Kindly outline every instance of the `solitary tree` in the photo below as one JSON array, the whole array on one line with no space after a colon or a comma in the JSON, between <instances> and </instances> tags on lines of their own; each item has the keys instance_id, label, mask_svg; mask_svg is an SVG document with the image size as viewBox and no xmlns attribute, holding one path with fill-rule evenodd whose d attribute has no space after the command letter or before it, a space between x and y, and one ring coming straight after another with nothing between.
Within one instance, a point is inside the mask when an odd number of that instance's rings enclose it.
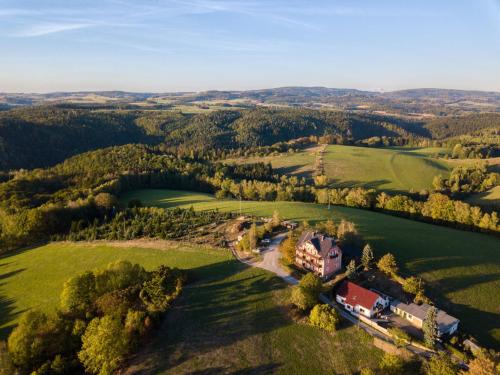
<instances>
[{"instance_id":1,"label":"solitary tree","mask_svg":"<svg viewBox=\"0 0 500 375\"><path fill-rule=\"evenodd\" d=\"M347 278L352 279L356 277L356 266L355 261L353 258L348 264L346 268L346 274Z\"/></svg>"},{"instance_id":2,"label":"solitary tree","mask_svg":"<svg viewBox=\"0 0 500 375\"><path fill-rule=\"evenodd\" d=\"M332 332L336 330L336 327L339 321L338 313L333 308L326 304L316 304L310 314L309 319L311 324L327 331Z\"/></svg>"},{"instance_id":3,"label":"solitary tree","mask_svg":"<svg viewBox=\"0 0 500 375\"><path fill-rule=\"evenodd\" d=\"M387 253L378 261L377 266L379 269L381 271L391 275L395 275L397 273L398 269L396 261L394 255L390 253Z\"/></svg>"},{"instance_id":4,"label":"solitary tree","mask_svg":"<svg viewBox=\"0 0 500 375\"><path fill-rule=\"evenodd\" d=\"M366 244L363 249L361 262L364 267L365 270L369 270L371 266L371 262L372 262L374 257L373 255L373 251L370 245L368 244Z\"/></svg>"},{"instance_id":5,"label":"solitary tree","mask_svg":"<svg viewBox=\"0 0 500 375\"><path fill-rule=\"evenodd\" d=\"M424 340L427 345L431 347L434 347L438 338L438 334L437 315L437 310L435 307L431 306L428 310L424 319L422 328L424 335Z\"/></svg>"},{"instance_id":6,"label":"solitary tree","mask_svg":"<svg viewBox=\"0 0 500 375\"><path fill-rule=\"evenodd\" d=\"M321 280L312 273L307 273L301 280L298 285L293 288L291 298L291 302L299 308L303 310L306 310L311 308L317 303L319 294L322 289L322 284Z\"/></svg>"}]
</instances>

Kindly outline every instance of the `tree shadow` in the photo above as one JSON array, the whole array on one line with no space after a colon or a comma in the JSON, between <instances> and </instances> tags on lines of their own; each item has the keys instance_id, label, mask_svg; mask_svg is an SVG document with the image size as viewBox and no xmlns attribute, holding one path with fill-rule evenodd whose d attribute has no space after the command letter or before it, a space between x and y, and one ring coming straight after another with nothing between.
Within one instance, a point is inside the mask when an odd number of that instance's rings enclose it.
<instances>
[{"instance_id":1,"label":"tree shadow","mask_svg":"<svg viewBox=\"0 0 500 375\"><path fill-rule=\"evenodd\" d=\"M228 367L217 367L211 368L204 370L189 372L188 375L219 375L223 374L228 375L241 375L264 374L270 374L275 372L283 365L276 363L271 363L267 364L250 367L242 370L233 371Z\"/></svg>"},{"instance_id":2,"label":"tree shadow","mask_svg":"<svg viewBox=\"0 0 500 375\"><path fill-rule=\"evenodd\" d=\"M242 264L231 269L217 264L200 267L192 271L196 275L213 275L212 279L204 279L186 287L182 295L167 314L152 343L130 360L131 368L127 373L155 374L180 366L189 367L198 360L205 355L212 355L226 351L231 351L236 343L264 334L293 323L286 316L282 308L271 301L273 292L288 287L282 280L264 271L249 267ZM273 363L232 371L223 362L221 366L193 372L191 374L247 374L272 372L281 365Z\"/></svg>"}]
</instances>

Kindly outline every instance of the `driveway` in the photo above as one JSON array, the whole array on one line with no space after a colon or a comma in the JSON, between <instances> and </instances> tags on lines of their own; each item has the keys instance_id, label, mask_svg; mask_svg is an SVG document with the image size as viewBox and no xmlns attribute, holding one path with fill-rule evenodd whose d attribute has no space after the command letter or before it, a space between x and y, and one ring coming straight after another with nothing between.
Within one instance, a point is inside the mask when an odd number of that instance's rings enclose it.
<instances>
[{"instance_id":1,"label":"driveway","mask_svg":"<svg viewBox=\"0 0 500 375\"><path fill-rule=\"evenodd\" d=\"M250 262L252 266L264 269L274 273L280 277L288 283L294 285L298 283L298 280L291 276L283 267L280 262L281 254L278 248L281 242L287 237L287 233L280 233L272 238L271 243L265 251L261 252L262 260L258 261Z\"/></svg>"}]
</instances>

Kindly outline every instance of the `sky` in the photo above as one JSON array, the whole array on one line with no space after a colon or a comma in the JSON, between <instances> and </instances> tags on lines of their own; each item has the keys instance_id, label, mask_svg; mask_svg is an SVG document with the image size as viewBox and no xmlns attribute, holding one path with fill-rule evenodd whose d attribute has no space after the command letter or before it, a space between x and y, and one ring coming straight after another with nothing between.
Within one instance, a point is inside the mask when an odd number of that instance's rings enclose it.
<instances>
[{"instance_id":1,"label":"sky","mask_svg":"<svg viewBox=\"0 0 500 375\"><path fill-rule=\"evenodd\" d=\"M500 0L169 0L0 0L0 92L36 92L114 90L153 92L254 89L287 86L318 86L382 90L429 87L500 91Z\"/></svg>"}]
</instances>

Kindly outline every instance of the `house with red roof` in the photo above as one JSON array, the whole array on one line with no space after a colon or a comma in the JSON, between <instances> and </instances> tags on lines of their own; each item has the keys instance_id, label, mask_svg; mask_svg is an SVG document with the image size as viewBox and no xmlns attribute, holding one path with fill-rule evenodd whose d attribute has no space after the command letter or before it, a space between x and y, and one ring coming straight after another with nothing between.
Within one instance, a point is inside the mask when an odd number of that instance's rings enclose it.
<instances>
[{"instance_id":1,"label":"house with red roof","mask_svg":"<svg viewBox=\"0 0 500 375\"><path fill-rule=\"evenodd\" d=\"M344 308L355 315L360 314L370 318L374 316L377 311L381 311L389 305L389 300L375 292L364 288L356 284L349 281L344 281L337 290L336 299L337 302L344 306Z\"/></svg>"}]
</instances>

